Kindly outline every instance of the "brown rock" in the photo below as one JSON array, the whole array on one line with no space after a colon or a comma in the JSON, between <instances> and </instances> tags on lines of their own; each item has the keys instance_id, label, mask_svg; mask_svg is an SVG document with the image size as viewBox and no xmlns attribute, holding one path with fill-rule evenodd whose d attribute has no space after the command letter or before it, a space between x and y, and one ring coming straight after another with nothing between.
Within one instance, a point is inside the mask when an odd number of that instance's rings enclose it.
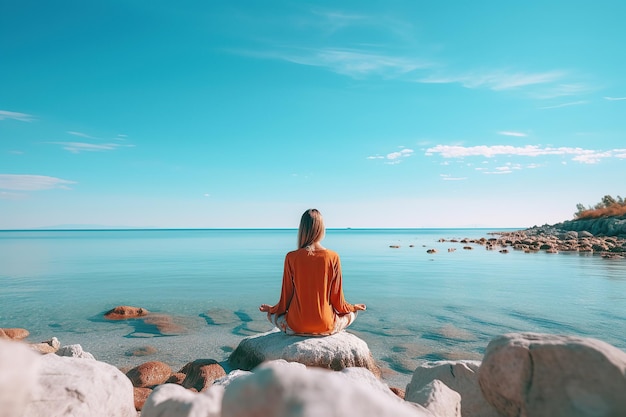
<instances>
[{"instance_id":1,"label":"brown rock","mask_svg":"<svg viewBox=\"0 0 626 417\"><path fill-rule=\"evenodd\" d=\"M186 388L193 388L200 392L205 390L212 385L213 381L219 378L226 376L225 370L223 368L218 362L212 359L199 359L185 365L180 372L186 374L186 377L182 383L182 386Z\"/></svg>"},{"instance_id":2,"label":"brown rock","mask_svg":"<svg viewBox=\"0 0 626 417\"><path fill-rule=\"evenodd\" d=\"M134 387L134 401L135 409L140 412L143 407L145 402L152 392L152 388L138 387Z\"/></svg>"},{"instance_id":3,"label":"brown rock","mask_svg":"<svg viewBox=\"0 0 626 417\"><path fill-rule=\"evenodd\" d=\"M146 309L138 307L126 306L117 306L104 314L104 318L111 320L120 320L136 318L145 316L149 313Z\"/></svg>"},{"instance_id":4,"label":"brown rock","mask_svg":"<svg viewBox=\"0 0 626 417\"><path fill-rule=\"evenodd\" d=\"M186 377L185 373L179 372L178 372L173 374L167 379L166 383L172 383L176 384L181 385Z\"/></svg>"},{"instance_id":5,"label":"brown rock","mask_svg":"<svg viewBox=\"0 0 626 417\"><path fill-rule=\"evenodd\" d=\"M0 328L0 337L4 338L5 337L9 339L16 340L20 340L24 339L30 335L29 331L25 329L21 328Z\"/></svg>"},{"instance_id":6,"label":"brown rock","mask_svg":"<svg viewBox=\"0 0 626 417\"><path fill-rule=\"evenodd\" d=\"M177 335L182 334L187 332L187 329L174 321L174 320L171 316L164 314L149 314L144 320L144 324L155 326L159 333L166 335Z\"/></svg>"},{"instance_id":7,"label":"brown rock","mask_svg":"<svg viewBox=\"0 0 626 417\"><path fill-rule=\"evenodd\" d=\"M166 382L172 373L170 366L162 362L156 361L151 361L142 364L132 369L125 374L131 381L134 387L152 387Z\"/></svg>"},{"instance_id":8,"label":"brown rock","mask_svg":"<svg viewBox=\"0 0 626 417\"><path fill-rule=\"evenodd\" d=\"M404 400L405 396L405 390L395 387L390 387L390 390L396 395L403 400Z\"/></svg>"}]
</instances>

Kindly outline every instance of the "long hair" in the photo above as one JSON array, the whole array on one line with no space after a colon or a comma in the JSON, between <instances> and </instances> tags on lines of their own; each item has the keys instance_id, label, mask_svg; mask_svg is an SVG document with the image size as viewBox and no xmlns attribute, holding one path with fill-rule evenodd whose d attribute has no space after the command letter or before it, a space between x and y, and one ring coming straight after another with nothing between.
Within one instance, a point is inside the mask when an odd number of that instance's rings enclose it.
<instances>
[{"instance_id":1,"label":"long hair","mask_svg":"<svg viewBox=\"0 0 626 417\"><path fill-rule=\"evenodd\" d=\"M316 209L309 209L302 214L298 234L298 248L304 248L316 242L320 241L324 237L325 229L324 222L321 213Z\"/></svg>"}]
</instances>

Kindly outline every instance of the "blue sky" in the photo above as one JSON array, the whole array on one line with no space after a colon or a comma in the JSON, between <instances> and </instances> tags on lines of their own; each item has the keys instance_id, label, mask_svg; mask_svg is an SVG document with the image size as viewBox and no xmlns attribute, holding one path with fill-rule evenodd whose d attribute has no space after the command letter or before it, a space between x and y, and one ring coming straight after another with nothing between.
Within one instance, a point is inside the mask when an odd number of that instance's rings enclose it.
<instances>
[{"instance_id":1,"label":"blue sky","mask_svg":"<svg viewBox=\"0 0 626 417\"><path fill-rule=\"evenodd\" d=\"M82 225L113 227L296 227L303 209L320 208L329 227L526 227L571 219L577 204L594 205L606 194L623 196L626 167L626 33L624 1L393 1L144 1L130 0L32 1L2 2L0 23L0 229Z\"/></svg>"}]
</instances>

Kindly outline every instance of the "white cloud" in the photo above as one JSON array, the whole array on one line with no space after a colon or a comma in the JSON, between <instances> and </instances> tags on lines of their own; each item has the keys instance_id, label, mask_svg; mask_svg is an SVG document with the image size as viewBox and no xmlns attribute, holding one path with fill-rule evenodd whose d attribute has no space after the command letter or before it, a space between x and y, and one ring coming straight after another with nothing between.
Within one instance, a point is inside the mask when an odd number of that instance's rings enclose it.
<instances>
[{"instance_id":1,"label":"white cloud","mask_svg":"<svg viewBox=\"0 0 626 417\"><path fill-rule=\"evenodd\" d=\"M467 177L452 177L451 175L447 174L441 174L442 180L447 181L458 181L467 180Z\"/></svg>"},{"instance_id":2,"label":"white cloud","mask_svg":"<svg viewBox=\"0 0 626 417\"><path fill-rule=\"evenodd\" d=\"M400 163L403 158L409 157L414 153L413 149L404 148L399 151L389 153L385 156L379 155L368 156L367 159L371 160L380 159L386 160L385 164L390 164L392 165Z\"/></svg>"},{"instance_id":3,"label":"white cloud","mask_svg":"<svg viewBox=\"0 0 626 417\"><path fill-rule=\"evenodd\" d=\"M97 139L93 137L84 133L73 131L67 131L67 133L71 135L80 137L90 139Z\"/></svg>"},{"instance_id":4,"label":"white cloud","mask_svg":"<svg viewBox=\"0 0 626 417\"><path fill-rule=\"evenodd\" d=\"M6 190L23 191L35 191L51 189L69 189L68 185L77 183L74 181L69 181L54 177L38 175L26 175L4 174L0 174L0 189Z\"/></svg>"},{"instance_id":5,"label":"white cloud","mask_svg":"<svg viewBox=\"0 0 626 417\"><path fill-rule=\"evenodd\" d=\"M379 75L385 77L396 77L413 71L417 69L429 67L430 63L423 60L381 54L373 52L354 49L328 48L299 50L295 52L276 52L264 54L267 58L279 59L298 64L325 68L333 72L356 78L360 78L371 75Z\"/></svg>"},{"instance_id":6,"label":"white cloud","mask_svg":"<svg viewBox=\"0 0 626 417\"><path fill-rule=\"evenodd\" d=\"M507 131L502 131L498 132L498 134L506 136L521 137L525 137L528 135L526 134L521 132Z\"/></svg>"},{"instance_id":7,"label":"white cloud","mask_svg":"<svg viewBox=\"0 0 626 417\"><path fill-rule=\"evenodd\" d=\"M425 83L458 83L467 88L486 88L498 91L512 89L534 85L552 83L564 77L565 73L558 71L551 71L540 73L506 72L508 71L498 70L500 71L489 71L447 76L442 76L432 75L419 79L418 82Z\"/></svg>"},{"instance_id":8,"label":"white cloud","mask_svg":"<svg viewBox=\"0 0 626 417\"><path fill-rule=\"evenodd\" d=\"M52 144L61 145L64 149L69 151L73 153L88 152L97 152L110 151L115 150L121 147L132 147L135 145L124 145L116 143L108 143L98 144L79 142L48 142Z\"/></svg>"},{"instance_id":9,"label":"white cloud","mask_svg":"<svg viewBox=\"0 0 626 417\"><path fill-rule=\"evenodd\" d=\"M414 151L411 149L402 149L401 151L395 152L394 152L387 154L387 159L390 160L394 160L400 158L408 157L412 155Z\"/></svg>"},{"instance_id":10,"label":"white cloud","mask_svg":"<svg viewBox=\"0 0 626 417\"><path fill-rule=\"evenodd\" d=\"M578 101L565 103L560 104L551 106L540 107L540 109L552 109L566 107L578 105L587 104L588 102L589 101L582 100Z\"/></svg>"},{"instance_id":11,"label":"white cloud","mask_svg":"<svg viewBox=\"0 0 626 417\"><path fill-rule=\"evenodd\" d=\"M27 122L30 122L34 120L34 116L28 114L16 112L1 110L0 111L0 120L9 119Z\"/></svg>"},{"instance_id":12,"label":"white cloud","mask_svg":"<svg viewBox=\"0 0 626 417\"><path fill-rule=\"evenodd\" d=\"M606 97L605 95L604 99L611 101L617 101L626 100L626 97Z\"/></svg>"},{"instance_id":13,"label":"white cloud","mask_svg":"<svg viewBox=\"0 0 626 417\"><path fill-rule=\"evenodd\" d=\"M456 158L475 157L477 156L491 158L499 155L512 156L521 156L532 157L556 155L573 155L572 160L582 163L591 164L596 163L605 158L616 157L621 159L626 152L626 149L616 149L605 151L592 150L579 148L563 147L554 148L552 147L542 147L534 145L528 145L521 147L506 145L502 145L488 146L484 145L468 147L460 146L438 145L426 150L425 155L430 156L438 154L444 158Z\"/></svg>"}]
</instances>

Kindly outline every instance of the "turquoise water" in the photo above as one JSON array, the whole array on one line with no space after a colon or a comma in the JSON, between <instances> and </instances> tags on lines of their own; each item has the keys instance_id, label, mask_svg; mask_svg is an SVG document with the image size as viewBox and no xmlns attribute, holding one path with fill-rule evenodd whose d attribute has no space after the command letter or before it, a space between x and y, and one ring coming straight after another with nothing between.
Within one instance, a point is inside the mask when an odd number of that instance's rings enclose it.
<instances>
[{"instance_id":1,"label":"turquoise water","mask_svg":"<svg viewBox=\"0 0 626 417\"><path fill-rule=\"evenodd\" d=\"M162 360L177 368L194 359L209 357L223 362L243 337L272 328L258 309L260 303L277 303L280 289L284 255L295 247L296 230L136 230L110 231L0 231L0 327L21 327L30 330L29 342L40 342L57 336L62 345L78 343L99 359L124 368L150 360ZM328 231L323 244L341 254L346 299L353 303L366 303L368 307L349 330L367 342L390 384L401 386L409 382L411 372L421 361L444 359L480 359L490 338L515 330L597 337L626 351L626 262L587 255L487 251L479 245L464 251L462 243L438 242L439 238L450 239L489 237L487 229L405 229L391 230L340 229ZM138 321L109 322L101 319L104 312L118 305L132 305L168 315L181 330L167 337ZM133 350L150 345L157 353L144 357L130 355ZM438 250L435 254L425 253L430 247Z\"/></svg>"}]
</instances>

